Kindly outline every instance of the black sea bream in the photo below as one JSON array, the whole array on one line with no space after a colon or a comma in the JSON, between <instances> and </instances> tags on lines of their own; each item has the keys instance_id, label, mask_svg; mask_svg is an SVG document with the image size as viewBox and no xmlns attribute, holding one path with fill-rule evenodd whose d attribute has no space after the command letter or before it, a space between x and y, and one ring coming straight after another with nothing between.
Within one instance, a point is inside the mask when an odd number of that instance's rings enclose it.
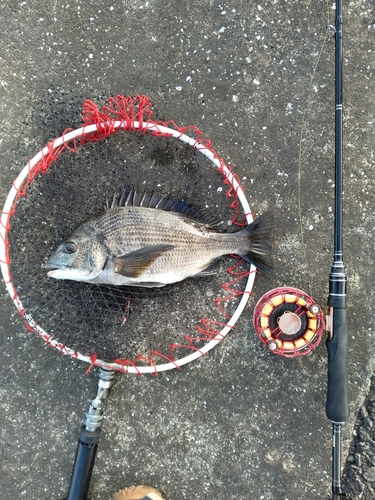
<instances>
[{"instance_id":1,"label":"black sea bream","mask_svg":"<svg viewBox=\"0 0 375 500\"><path fill-rule=\"evenodd\" d=\"M126 191L120 199L115 197L104 214L80 225L66 240L62 242L44 266L48 270L48 276L58 279L66 279L84 282L122 286L127 285L150 287L159 287L191 277L204 276L215 274L220 257L227 254L236 254L253 264L261 271L268 273L273 271L272 239L275 223L275 210L271 209L243 229L229 233L219 232L217 228L219 220L205 210L201 210L182 200L176 201L165 198L138 194L134 191Z\"/></svg>"}]
</instances>

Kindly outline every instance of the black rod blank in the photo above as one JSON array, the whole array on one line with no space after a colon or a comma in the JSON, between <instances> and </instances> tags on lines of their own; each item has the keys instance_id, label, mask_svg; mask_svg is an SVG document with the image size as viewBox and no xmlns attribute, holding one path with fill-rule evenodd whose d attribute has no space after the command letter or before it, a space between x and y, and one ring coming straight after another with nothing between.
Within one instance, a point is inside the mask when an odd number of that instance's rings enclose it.
<instances>
[{"instance_id":1,"label":"black rod blank","mask_svg":"<svg viewBox=\"0 0 375 500\"><path fill-rule=\"evenodd\" d=\"M335 225L334 248L335 252L334 261L342 261L343 246L342 229L342 194L343 188L342 173L343 169L342 166L343 162L342 158L343 140L343 84L342 80L343 68L342 55L343 51L342 28L342 4L341 0L336 0L336 16L335 39Z\"/></svg>"},{"instance_id":2,"label":"black rod blank","mask_svg":"<svg viewBox=\"0 0 375 500\"><path fill-rule=\"evenodd\" d=\"M347 277L343 261L343 226L342 217L343 211L342 207L343 193L343 112L342 95L343 91L342 78L343 69L342 58L342 0L336 0L335 53L335 208L334 231L334 258L329 277L329 296L328 300L330 321L330 335L327 341L328 359L328 381L327 390L326 413L333 425L332 480L332 500L339 500L342 494L341 481L341 426L347 420L349 413L347 391L347 357L348 343L346 309L346 295Z\"/></svg>"}]
</instances>

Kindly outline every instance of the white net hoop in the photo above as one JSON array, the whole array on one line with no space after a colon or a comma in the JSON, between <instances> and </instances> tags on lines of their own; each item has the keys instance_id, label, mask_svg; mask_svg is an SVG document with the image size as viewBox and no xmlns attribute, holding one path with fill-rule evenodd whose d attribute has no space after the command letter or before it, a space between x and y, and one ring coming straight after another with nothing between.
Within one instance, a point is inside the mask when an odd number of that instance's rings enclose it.
<instances>
[{"instance_id":1,"label":"white net hoop","mask_svg":"<svg viewBox=\"0 0 375 500\"><path fill-rule=\"evenodd\" d=\"M20 191L39 163L53 150L99 131L103 124L91 124L66 133L54 140L36 154L27 164L14 182L2 210L0 222L0 257L3 280L14 304L25 321L29 329L37 333L48 345L59 350L64 354L85 362L93 366L98 366L108 370L115 370L120 372L141 374L165 371L180 367L204 355L224 339L233 328L243 311L251 293L254 282L256 268L251 265L240 300L234 312L220 332L211 340L198 350L172 362L163 363L147 366L129 366L90 357L72 349L62 344L45 331L30 314L26 312L12 280L8 251L8 233L13 212L17 203ZM242 207L248 224L253 221L249 205L242 189L236 177L211 148L209 149L195 138L189 137L180 131L152 122L144 123L137 121L131 121L132 129L153 132L172 137L189 145L207 157L217 169L221 169L226 179L235 192ZM128 130L129 124L122 120L117 120L109 124L115 130Z\"/></svg>"}]
</instances>

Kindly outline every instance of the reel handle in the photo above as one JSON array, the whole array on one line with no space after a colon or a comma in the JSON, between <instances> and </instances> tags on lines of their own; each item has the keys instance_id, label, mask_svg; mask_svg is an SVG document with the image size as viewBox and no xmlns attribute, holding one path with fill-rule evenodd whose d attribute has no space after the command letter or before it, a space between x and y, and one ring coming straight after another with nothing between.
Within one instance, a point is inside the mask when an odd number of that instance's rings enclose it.
<instances>
[{"instance_id":1,"label":"reel handle","mask_svg":"<svg viewBox=\"0 0 375 500\"><path fill-rule=\"evenodd\" d=\"M348 377L347 366L347 353L348 339L347 330L346 309L331 307L331 332L332 338L327 340L326 344L328 352L328 384L327 389L326 412L328 419L335 423L342 423L346 421L349 414L347 390Z\"/></svg>"}]
</instances>

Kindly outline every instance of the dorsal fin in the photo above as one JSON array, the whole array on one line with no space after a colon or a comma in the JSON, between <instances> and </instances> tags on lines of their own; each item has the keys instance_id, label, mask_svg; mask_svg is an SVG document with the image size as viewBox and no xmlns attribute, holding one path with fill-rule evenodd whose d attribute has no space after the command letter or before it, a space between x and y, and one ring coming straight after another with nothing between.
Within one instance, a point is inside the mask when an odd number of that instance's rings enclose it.
<instances>
[{"instance_id":1,"label":"dorsal fin","mask_svg":"<svg viewBox=\"0 0 375 500\"><path fill-rule=\"evenodd\" d=\"M223 221L217 216L206 209L202 209L184 200L175 200L165 197L160 197L156 195L140 194L134 189L126 190L120 195L116 195L111 199L107 198L106 203L108 209L120 207L140 207L175 212L181 214L185 217L210 227L214 227L220 224Z\"/></svg>"}]
</instances>

